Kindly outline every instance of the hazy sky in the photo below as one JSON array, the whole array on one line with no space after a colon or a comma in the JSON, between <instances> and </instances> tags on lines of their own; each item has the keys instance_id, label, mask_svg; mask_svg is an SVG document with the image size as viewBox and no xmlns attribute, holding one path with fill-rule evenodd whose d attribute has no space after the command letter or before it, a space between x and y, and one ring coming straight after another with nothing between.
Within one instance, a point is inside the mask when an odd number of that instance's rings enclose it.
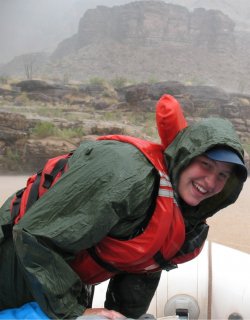
<instances>
[{"instance_id":1,"label":"hazy sky","mask_svg":"<svg viewBox=\"0 0 250 320\"><path fill-rule=\"evenodd\" d=\"M51 52L60 41L76 33L79 21L87 8L94 8L98 5L103 5L112 6L115 4L122 4L131 1L121 0L0 0L0 63L5 63L12 59L14 56L29 52L46 51Z\"/></svg>"},{"instance_id":2,"label":"hazy sky","mask_svg":"<svg viewBox=\"0 0 250 320\"><path fill-rule=\"evenodd\" d=\"M26 53L39 51L52 52L61 41L71 36L77 32L78 24L85 11L90 8L94 8L98 5L103 5L108 6L121 5L134 0L0 0L0 64L8 62L16 56ZM198 5L208 8L212 6L217 8L223 5L228 11L241 17L245 17L250 22L250 0L163 0L166 2L178 3L183 5L185 4L191 8ZM247 3L249 8L246 9Z\"/></svg>"}]
</instances>

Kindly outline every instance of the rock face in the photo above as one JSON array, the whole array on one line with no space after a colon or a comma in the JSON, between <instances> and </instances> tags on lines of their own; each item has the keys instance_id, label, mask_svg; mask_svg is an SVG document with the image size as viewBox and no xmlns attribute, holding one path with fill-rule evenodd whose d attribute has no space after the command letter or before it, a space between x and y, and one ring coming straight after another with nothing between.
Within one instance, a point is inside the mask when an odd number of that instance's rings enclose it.
<instances>
[{"instance_id":1,"label":"rock face","mask_svg":"<svg viewBox=\"0 0 250 320\"><path fill-rule=\"evenodd\" d=\"M21 101L20 97L26 95L36 104L40 102L53 109L57 107L62 116L53 116L49 119L39 118L35 116L31 117L24 116L18 112L13 113L0 111L0 173L13 172L33 172L41 168L48 158L69 152L77 147L83 140L96 138L97 135L112 134L123 134L134 135L155 141L155 137L146 134L137 123L133 125L121 119L122 114L129 114L133 112L141 115L145 119L149 116L154 119L156 101L165 93L175 96L181 104L185 115L189 123L211 116L226 118L231 121L246 148L250 151L250 95L229 93L217 87L205 86L192 86L172 81L168 81L151 84L143 83L123 87L119 89L111 88L107 89L104 85L80 85L71 87L48 83L44 81L22 81L14 85L16 90L0 90L0 100L4 104L5 100L10 105L16 105L16 101ZM50 121L56 127L62 129L84 129L84 133L74 138L64 138L53 135L44 138L35 136L33 129L40 123ZM111 112L118 109L120 118L103 121L100 115ZM75 119L67 120L63 114L69 110L79 115ZM246 152L245 161L250 169L250 159ZM48 106L47 101L53 102ZM155 128L155 121L151 124ZM90 112L90 117L85 116ZM44 104L44 97L47 98Z\"/></svg>"},{"instance_id":2,"label":"rock face","mask_svg":"<svg viewBox=\"0 0 250 320\"><path fill-rule=\"evenodd\" d=\"M76 49L80 49L92 43L96 43L108 40L114 40L121 43L125 43L133 45L152 46L171 46L194 47L202 47L209 51L220 51L221 47L232 48L234 43L233 38L234 23L226 16L218 11L207 11L204 9L197 9L191 13L185 7L168 4L161 2L146 1L144 2L135 2L122 6L118 6L111 8L100 6L96 9L88 10L84 16L80 21L78 33L76 40Z\"/></svg>"},{"instance_id":3,"label":"rock face","mask_svg":"<svg viewBox=\"0 0 250 320\"><path fill-rule=\"evenodd\" d=\"M243 65L239 68L238 60L240 54L237 49L241 42L234 31L234 22L221 12L214 10L196 9L191 12L184 7L159 1L140 1L110 8L102 6L87 11L80 21L78 33L60 44L51 57L54 63L60 61L57 68L51 65L54 74L59 76L62 70L78 80L89 78L97 75L101 77L110 79L116 75L140 81L146 81L152 78L159 80L175 80L183 82L202 83L210 85L218 85L228 89L237 91L242 82L242 74L244 74L245 58L241 59ZM243 88L247 91L247 85Z\"/></svg>"},{"instance_id":4,"label":"rock face","mask_svg":"<svg viewBox=\"0 0 250 320\"><path fill-rule=\"evenodd\" d=\"M85 80L95 77L107 79L122 77L140 82L148 81L152 79L159 81L179 81L183 83L202 84L218 86L230 91L243 92L250 92L250 76L248 72L248 59L250 52L249 32L235 32L235 24L228 16L217 10L207 10L199 8L190 11L182 6L166 3L162 1L136 1L124 5L111 7L99 6L95 9L87 10L79 23L78 32L70 38L62 41L51 55L50 59L39 63L39 67L35 69L33 76L38 77L43 75L55 79ZM14 74L11 63L0 69L0 74Z\"/></svg>"},{"instance_id":5,"label":"rock face","mask_svg":"<svg viewBox=\"0 0 250 320\"><path fill-rule=\"evenodd\" d=\"M234 37L234 25L233 21L219 11L200 9L196 9L190 13L185 7L169 4L163 2L147 1L141 2L134 2L121 6L116 6L112 8L99 6L95 9L88 10L80 21L77 35L61 43L53 55L54 58L62 57L69 54L70 46L72 51L81 49L92 44L102 43L111 40L121 44L125 44L135 46L166 46L174 47L179 46L183 49L189 47L202 48L211 52L219 52L222 50L235 50Z\"/></svg>"},{"instance_id":6,"label":"rock face","mask_svg":"<svg viewBox=\"0 0 250 320\"><path fill-rule=\"evenodd\" d=\"M140 81L147 81L152 78L159 80L174 80L199 84L213 85L236 91L241 90L246 92L250 89L248 75L245 71L247 64L246 57L241 52L250 53L250 48L247 44L246 39L249 35L238 34L234 30L235 26L233 21L221 12L216 10L195 9L191 12L184 7L159 1L140 1L110 8L102 6L87 11L80 21L78 33L71 38L61 43L52 55L52 61L60 61L59 67L78 79L89 78L94 75L110 79L116 75ZM52 67L54 74L60 74L60 69ZM244 51L240 50L244 45Z\"/></svg>"},{"instance_id":7,"label":"rock face","mask_svg":"<svg viewBox=\"0 0 250 320\"><path fill-rule=\"evenodd\" d=\"M235 22L237 30L244 30L242 31L250 30L249 15L248 17L249 11L249 0L237 0L237 3L233 0L225 0L221 1L213 0L215 1L207 0L187 0L189 1L183 0L169 0L165 2L181 5L185 6L192 10L199 7L201 8L219 10L225 13Z\"/></svg>"}]
</instances>

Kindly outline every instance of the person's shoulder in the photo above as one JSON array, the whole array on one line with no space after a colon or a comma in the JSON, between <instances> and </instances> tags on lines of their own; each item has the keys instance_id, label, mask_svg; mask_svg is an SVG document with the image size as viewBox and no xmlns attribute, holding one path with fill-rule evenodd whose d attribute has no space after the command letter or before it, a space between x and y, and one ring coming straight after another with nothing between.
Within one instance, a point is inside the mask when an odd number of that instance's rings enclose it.
<instances>
[{"instance_id":1,"label":"person's shoulder","mask_svg":"<svg viewBox=\"0 0 250 320\"><path fill-rule=\"evenodd\" d=\"M120 166L132 170L137 170L138 167L143 166L147 166L152 167L152 166L141 151L133 145L129 143L113 140L95 140L93 141L86 141L81 144L75 151L70 162L81 162L86 160L90 160L94 162L101 162L103 166L111 167L113 165Z\"/></svg>"},{"instance_id":2,"label":"person's shoulder","mask_svg":"<svg viewBox=\"0 0 250 320\"><path fill-rule=\"evenodd\" d=\"M96 151L100 156L103 160L106 159L111 162L108 164L115 164L130 171L134 171L137 172L138 168L145 167L151 168L152 166L143 153L135 146L129 143L125 142L109 140L110 141L102 140L99 145L96 146L97 150Z\"/></svg>"}]
</instances>

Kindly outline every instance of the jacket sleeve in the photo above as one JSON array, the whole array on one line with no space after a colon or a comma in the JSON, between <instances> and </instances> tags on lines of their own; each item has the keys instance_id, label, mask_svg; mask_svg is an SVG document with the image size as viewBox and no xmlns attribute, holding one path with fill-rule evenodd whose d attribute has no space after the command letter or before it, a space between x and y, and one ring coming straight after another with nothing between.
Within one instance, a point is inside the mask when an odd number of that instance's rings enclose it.
<instances>
[{"instance_id":1,"label":"jacket sleeve","mask_svg":"<svg viewBox=\"0 0 250 320\"><path fill-rule=\"evenodd\" d=\"M160 138L164 149L170 144L171 144L177 134L188 125L185 118L181 107L179 103L173 96L165 94L159 100L156 105L156 118L157 126Z\"/></svg>"},{"instance_id":2,"label":"jacket sleeve","mask_svg":"<svg viewBox=\"0 0 250 320\"><path fill-rule=\"evenodd\" d=\"M148 309L157 287L161 276L161 271L153 273L137 274L123 274L115 276L114 278L110 280L106 296L105 307L109 309L113 309L123 314L127 317L131 318L138 319L141 315L146 313Z\"/></svg>"},{"instance_id":3,"label":"jacket sleeve","mask_svg":"<svg viewBox=\"0 0 250 320\"><path fill-rule=\"evenodd\" d=\"M144 203L149 191L152 186L150 182L151 170L149 164L147 169L139 169L141 161L133 161L133 165L121 163L120 154L112 153L110 147L102 144L97 148L80 148L74 154L69 164L70 168L57 182L54 186L37 201L33 205L13 229L13 235L17 255L31 291L35 299L48 316L54 318L75 318L83 313L85 307L78 302L82 291L82 283L78 276L69 266L67 262L73 255L82 250L93 246L109 233L116 224L130 215L136 215L139 207L145 212ZM140 196L137 201L138 192Z\"/></svg>"}]
</instances>

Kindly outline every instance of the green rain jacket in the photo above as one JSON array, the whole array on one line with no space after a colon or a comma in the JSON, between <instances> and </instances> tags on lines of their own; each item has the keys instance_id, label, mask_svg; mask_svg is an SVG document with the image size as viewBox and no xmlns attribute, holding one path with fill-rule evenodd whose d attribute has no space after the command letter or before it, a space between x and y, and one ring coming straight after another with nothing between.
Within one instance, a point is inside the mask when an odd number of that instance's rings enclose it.
<instances>
[{"instance_id":1,"label":"green rain jacket","mask_svg":"<svg viewBox=\"0 0 250 320\"><path fill-rule=\"evenodd\" d=\"M93 246L108 234L112 236L123 238L133 234L144 220L156 197L155 190L159 178L150 162L132 145L115 141L85 142L77 149L69 160L69 169L48 192L33 204L13 230L13 237L3 241L0 247L0 308L14 307L35 299L50 318L75 318L83 313L89 302L89 290L69 266L67 262L79 251ZM182 131L165 151L166 161L175 191L177 187L180 172L192 159L214 145L222 144L234 148L243 158L243 151L238 138L229 122L221 119L209 119L188 128ZM105 305L108 309L114 309L130 317L136 318L145 313L160 280L160 272L151 274L131 274L119 275L110 280ZM243 181L233 174L222 193L194 208L183 207L183 214L188 224L194 226L236 200L242 188ZM1 226L9 220L9 200L7 200L0 212Z\"/></svg>"}]
</instances>

